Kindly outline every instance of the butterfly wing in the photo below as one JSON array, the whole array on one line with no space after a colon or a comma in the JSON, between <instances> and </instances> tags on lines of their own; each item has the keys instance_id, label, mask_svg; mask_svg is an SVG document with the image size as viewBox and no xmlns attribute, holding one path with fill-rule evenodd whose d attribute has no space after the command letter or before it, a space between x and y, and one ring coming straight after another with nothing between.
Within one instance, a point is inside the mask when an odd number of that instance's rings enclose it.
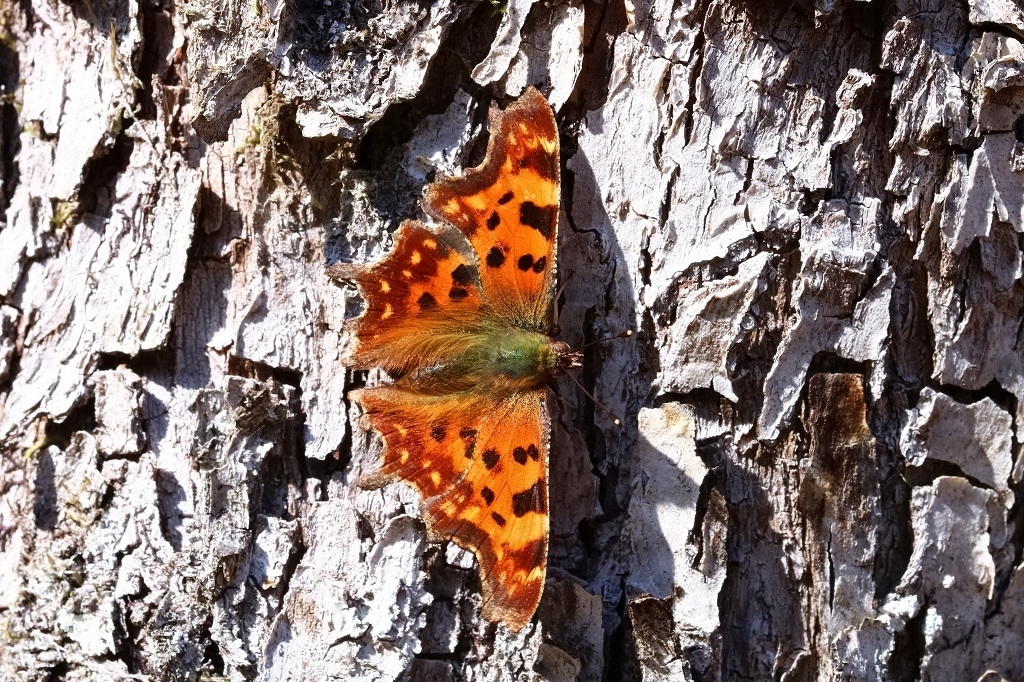
<instances>
[{"instance_id":1,"label":"butterfly wing","mask_svg":"<svg viewBox=\"0 0 1024 682\"><path fill-rule=\"evenodd\" d=\"M465 335L477 324L482 303L477 267L472 257L445 233L433 231L417 221L405 221L396 235L394 248L383 260L370 267L348 264L336 264L328 268L328 274L337 279L357 281L367 306L356 323L357 346L348 363L355 368L379 367L393 374L401 375L415 369L442 362L465 346Z\"/></svg>"},{"instance_id":2,"label":"butterfly wing","mask_svg":"<svg viewBox=\"0 0 1024 682\"><path fill-rule=\"evenodd\" d=\"M400 478L414 485L423 497L424 515L430 535L436 541L453 540L476 555L480 567L484 617L491 621L501 621L517 632L530 620L540 599L545 579L549 529L547 480L548 422L544 390L518 393L499 400L482 396L429 396L390 386L354 392L373 428L381 434L386 444L382 469L362 483L371 488Z\"/></svg>"},{"instance_id":3,"label":"butterfly wing","mask_svg":"<svg viewBox=\"0 0 1024 682\"><path fill-rule=\"evenodd\" d=\"M503 111L492 109L490 116L490 137L484 162L460 176L437 181L427 189L423 209L434 218L455 226L468 238L477 257L485 300L503 320L539 331L547 331L550 326L555 272L555 253L560 193L560 171L558 130L551 107L539 92L532 87Z\"/></svg>"}]
</instances>

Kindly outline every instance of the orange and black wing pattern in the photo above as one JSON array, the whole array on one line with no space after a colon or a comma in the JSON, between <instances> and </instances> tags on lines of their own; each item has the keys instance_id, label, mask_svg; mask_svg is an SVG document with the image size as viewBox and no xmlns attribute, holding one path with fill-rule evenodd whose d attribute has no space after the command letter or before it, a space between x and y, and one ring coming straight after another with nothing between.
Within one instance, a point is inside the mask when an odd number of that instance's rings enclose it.
<instances>
[{"instance_id":1,"label":"orange and black wing pattern","mask_svg":"<svg viewBox=\"0 0 1024 682\"><path fill-rule=\"evenodd\" d=\"M372 488L398 480L407 481L421 493L427 529L434 541L452 540L475 554L480 567L484 617L491 621L504 623L516 632L529 622L539 603L545 580L549 527L547 482L549 425L542 392L517 393L498 401L488 397L426 396L390 386L355 391L352 396L361 404L370 427L380 433L385 443L384 461L380 469L361 483Z\"/></svg>"},{"instance_id":2,"label":"orange and black wing pattern","mask_svg":"<svg viewBox=\"0 0 1024 682\"><path fill-rule=\"evenodd\" d=\"M472 257L451 243L451 236L435 232L417 221L406 221L396 234L394 248L384 259L372 266L337 264L328 268L328 274L337 279L356 281L367 305L356 323L357 346L347 364L356 368L379 367L393 374L401 375L415 368L443 361L461 348L467 329L473 328L479 317L482 303L477 267Z\"/></svg>"},{"instance_id":3,"label":"orange and black wing pattern","mask_svg":"<svg viewBox=\"0 0 1024 682\"><path fill-rule=\"evenodd\" d=\"M460 176L437 181L428 188L423 202L425 211L434 218L456 227L467 237L477 256L485 299L500 317L539 331L547 331L551 320L552 292L555 280L555 256L560 194L560 167L558 129L551 107L539 92L532 87L503 111L492 109L490 116L490 138L484 162Z\"/></svg>"},{"instance_id":4,"label":"orange and black wing pattern","mask_svg":"<svg viewBox=\"0 0 1024 682\"><path fill-rule=\"evenodd\" d=\"M459 373L461 366L456 359L487 352L490 340L512 328L546 333L551 323L560 188L558 134L553 112L541 93L531 88L503 111L491 110L489 147L483 164L459 177L440 180L428 187L423 208L443 225L438 231L408 220L396 234L394 250L373 266L335 265L328 270L331 276L358 282L367 307L356 323L357 344L349 364L358 368L381 367L393 376L395 383L350 394L362 406L367 425L382 435L385 444L381 470L361 482L370 487L400 480L413 485L422 496L426 523L433 540L452 540L475 554L480 565L484 617L518 630L532 619L544 587L549 530L547 481L549 425L546 407L547 389L511 390L499 395Z\"/></svg>"}]
</instances>

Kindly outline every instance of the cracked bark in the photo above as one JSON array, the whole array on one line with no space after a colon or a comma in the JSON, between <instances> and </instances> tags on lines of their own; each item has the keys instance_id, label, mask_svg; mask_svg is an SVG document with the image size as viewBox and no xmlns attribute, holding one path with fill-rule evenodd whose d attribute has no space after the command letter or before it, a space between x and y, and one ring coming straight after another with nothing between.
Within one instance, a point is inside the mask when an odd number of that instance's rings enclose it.
<instances>
[{"instance_id":1,"label":"cracked bark","mask_svg":"<svg viewBox=\"0 0 1024 682\"><path fill-rule=\"evenodd\" d=\"M1024 17L1012 3L977 1L657 2L362 3L25 0L0 7L0 245L0 678L15 680L619 680L1024 680L1024 460L1018 426L1024 416ZM580 380L625 423L618 429L568 382L560 382L553 434L551 569L536 625L517 636L481 622L473 558L458 548L426 544L413 493L401 486L366 492L351 484L376 463L376 439L358 429L344 393L368 379L339 369L358 298L324 277L325 264L378 258L430 179L479 161L488 102L517 94L528 82L543 86L560 114L565 166L560 263L560 328L575 346L632 327L636 339L590 347Z\"/></svg>"}]
</instances>

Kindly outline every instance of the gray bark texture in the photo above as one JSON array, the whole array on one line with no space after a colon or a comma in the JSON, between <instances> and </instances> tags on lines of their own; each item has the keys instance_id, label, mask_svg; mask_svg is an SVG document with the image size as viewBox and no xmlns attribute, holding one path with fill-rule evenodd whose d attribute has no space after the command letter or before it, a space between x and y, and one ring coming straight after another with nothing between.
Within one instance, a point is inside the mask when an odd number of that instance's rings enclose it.
<instances>
[{"instance_id":1,"label":"gray bark texture","mask_svg":"<svg viewBox=\"0 0 1024 682\"><path fill-rule=\"evenodd\" d=\"M1024 681L1024 7L1019 0L781 0L420 2L401 0L4 0L0 8L0 673L2 681L598 681ZM580 379L622 426L563 377L555 388L550 489L552 521L548 584L535 621L519 634L482 621L475 559L457 546L428 544L411 488L360 489L353 483L378 463L380 438L363 430L346 391L382 377L343 369L359 295L324 276L328 264L377 260L432 178L481 161L489 105L507 102L532 83L547 93L560 121L564 173L559 251L559 334L574 347L632 327L635 337L588 347Z\"/></svg>"}]
</instances>

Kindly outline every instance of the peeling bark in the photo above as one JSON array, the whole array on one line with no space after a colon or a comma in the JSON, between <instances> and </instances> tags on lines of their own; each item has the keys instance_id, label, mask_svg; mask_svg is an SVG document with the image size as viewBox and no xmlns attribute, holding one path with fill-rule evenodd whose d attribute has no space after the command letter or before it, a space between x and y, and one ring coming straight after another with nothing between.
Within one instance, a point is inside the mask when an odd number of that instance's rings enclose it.
<instances>
[{"instance_id":1,"label":"peeling bark","mask_svg":"<svg viewBox=\"0 0 1024 682\"><path fill-rule=\"evenodd\" d=\"M651 2L220 2L23 0L0 8L0 574L0 679L20 680L1015 680L1024 679L1024 451L1018 426L1024 418L1024 13L1015 3L852 0ZM324 276L328 263L377 259L432 177L478 163L485 146L486 109L531 85L541 86L558 112L565 166L559 257L561 337L577 347L630 328L634 338L588 346L580 380L607 412L562 379L552 419L550 578L534 624L518 634L480 620L479 580L471 553L426 541L415 493L401 485L366 492L353 483L376 465L380 446L344 395L375 378L341 368L359 296Z\"/></svg>"}]
</instances>

